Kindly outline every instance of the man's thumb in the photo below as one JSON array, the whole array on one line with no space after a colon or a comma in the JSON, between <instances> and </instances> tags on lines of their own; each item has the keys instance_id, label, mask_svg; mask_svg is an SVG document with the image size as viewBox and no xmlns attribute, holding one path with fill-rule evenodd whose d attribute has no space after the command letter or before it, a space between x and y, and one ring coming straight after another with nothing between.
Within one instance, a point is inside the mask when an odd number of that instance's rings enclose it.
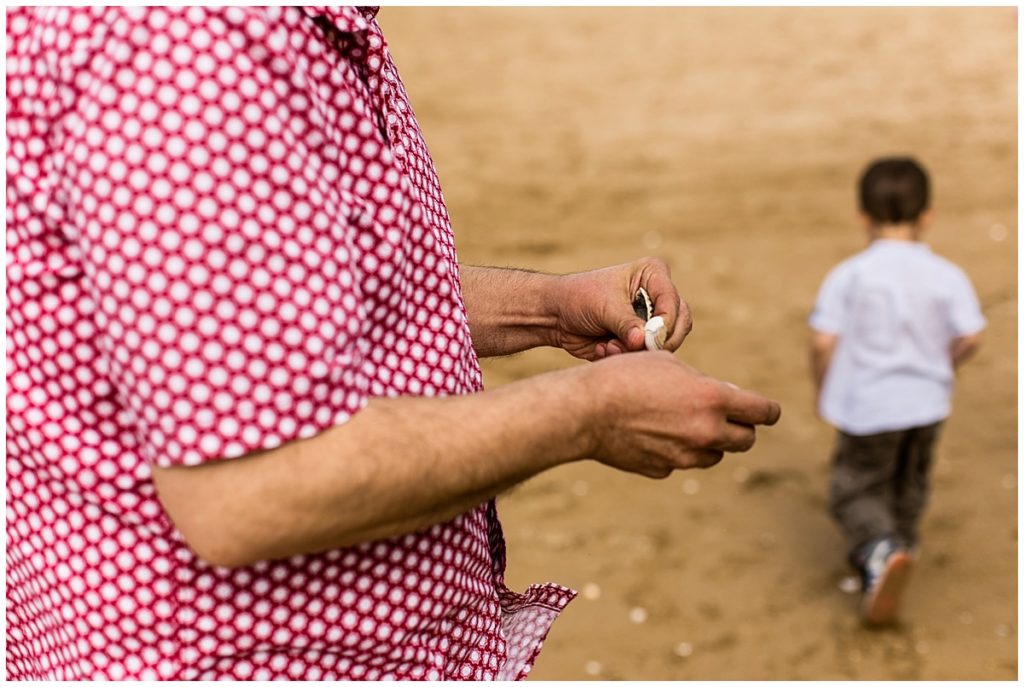
<instances>
[{"instance_id":1,"label":"man's thumb","mask_svg":"<svg viewBox=\"0 0 1024 687\"><path fill-rule=\"evenodd\" d=\"M644 322L634 314L630 313L619 320L615 328L614 333L626 346L627 350L642 350L644 347Z\"/></svg>"}]
</instances>

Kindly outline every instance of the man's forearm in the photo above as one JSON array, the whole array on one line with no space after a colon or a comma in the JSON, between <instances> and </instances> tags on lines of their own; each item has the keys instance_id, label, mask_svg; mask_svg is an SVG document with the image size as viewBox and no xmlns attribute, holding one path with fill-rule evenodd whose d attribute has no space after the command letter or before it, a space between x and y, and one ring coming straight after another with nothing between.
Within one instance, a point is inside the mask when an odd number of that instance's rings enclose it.
<instances>
[{"instance_id":1,"label":"man's forearm","mask_svg":"<svg viewBox=\"0 0 1024 687\"><path fill-rule=\"evenodd\" d=\"M341 547L401 534L452 518L514 484L552 466L584 457L589 449L588 419L593 398L582 389L586 370L579 368L535 377L491 392L444 398L412 398L374 399L346 424L257 455L194 467L154 468L154 479L164 506L193 549L211 563L230 566Z\"/></svg>"},{"instance_id":2,"label":"man's forearm","mask_svg":"<svg viewBox=\"0 0 1024 687\"><path fill-rule=\"evenodd\" d=\"M554 345L557 320L552 299L559 276L521 270L461 265L460 276L474 347L480 357L507 355L539 346Z\"/></svg>"}]
</instances>

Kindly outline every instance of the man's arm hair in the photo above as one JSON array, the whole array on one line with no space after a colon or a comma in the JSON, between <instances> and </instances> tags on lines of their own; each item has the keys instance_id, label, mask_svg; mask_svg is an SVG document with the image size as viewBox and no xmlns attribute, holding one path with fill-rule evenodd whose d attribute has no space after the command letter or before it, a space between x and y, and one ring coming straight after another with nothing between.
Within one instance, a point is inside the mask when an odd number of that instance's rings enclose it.
<instances>
[{"instance_id":1,"label":"man's arm hair","mask_svg":"<svg viewBox=\"0 0 1024 687\"><path fill-rule=\"evenodd\" d=\"M558 276L521 269L460 265L460 280L474 347L480 357L508 355L539 346L556 345L557 304L552 302Z\"/></svg>"},{"instance_id":2,"label":"man's arm hair","mask_svg":"<svg viewBox=\"0 0 1024 687\"><path fill-rule=\"evenodd\" d=\"M439 398L376 398L345 424L325 430L317 436L239 458L185 467L153 468L153 477L161 503L192 549L207 562L232 568L263 560L317 552L403 534L450 519L543 470L588 455L590 416L596 400L581 387L584 367L539 376L487 392Z\"/></svg>"}]
</instances>

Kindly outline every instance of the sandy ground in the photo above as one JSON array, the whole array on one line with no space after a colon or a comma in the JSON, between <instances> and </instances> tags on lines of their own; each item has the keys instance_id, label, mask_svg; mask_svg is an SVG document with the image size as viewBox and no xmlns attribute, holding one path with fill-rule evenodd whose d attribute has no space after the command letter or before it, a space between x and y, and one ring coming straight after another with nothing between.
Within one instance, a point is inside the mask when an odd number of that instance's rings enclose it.
<instances>
[{"instance_id":1,"label":"sandy ground","mask_svg":"<svg viewBox=\"0 0 1024 687\"><path fill-rule=\"evenodd\" d=\"M380 15L439 169L464 261L568 272L654 254L666 258L695 313L696 329L678 355L707 372L780 398L785 414L750 454L729 458L712 471L680 473L653 483L591 464L572 465L538 477L501 500L514 587L552 579L585 591L557 622L533 674L535 678L728 679L1011 679L1017 676L1016 121L1016 15L1014 9L388 9ZM825 513L824 497L832 432L813 416L805 360L805 318L825 271L863 245L852 216L854 179L870 156L899 150L917 154L933 172L937 216L930 242L969 271L991 324L985 350L962 374L934 476L934 498L924 526L924 551L905 602L905 622L887 631L865 631L855 619L856 598L837 588L845 569L840 538ZM563 352L543 350L485 363L490 387L576 363Z\"/></svg>"}]
</instances>

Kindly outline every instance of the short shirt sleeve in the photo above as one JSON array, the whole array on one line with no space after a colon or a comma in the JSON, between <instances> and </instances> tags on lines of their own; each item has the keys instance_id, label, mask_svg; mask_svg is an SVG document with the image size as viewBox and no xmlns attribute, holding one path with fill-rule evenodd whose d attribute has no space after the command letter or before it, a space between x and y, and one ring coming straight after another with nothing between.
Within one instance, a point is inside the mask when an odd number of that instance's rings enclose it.
<instances>
[{"instance_id":1,"label":"short shirt sleeve","mask_svg":"<svg viewBox=\"0 0 1024 687\"><path fill-rule=\"evenodd\" d=\"M955 336L964 336L977 333L984 329L987 323L980 306L977 296L967 275L957 267L951 280L950 305L950 324Z\"/></svg>"},{"instance_id":2,"label":"short shirt sleeve","mask_svg":"<svg viewBox=\"0 0 1024 687\"><path fill-rule=\"evenodd\" d=\"M126 8L130 21L114 23L102 46L74 78L75 106L68 118L65 151L71 225L77 236L112 386L136 424L144 457L160 466L193 465L275 447L346 421L366 404L370 384L361 370L361 338L366 332L366 313L354 254L370 219L360 195L379 194L380 184L364 180L371 170L379 180L397 177L379 131L348 80L327 78L328 55L312 65L308 58L310 48L281 41L303 27L282 31L255 9L208 10L194 7L151 10ZM280 10L281 21L301 22L301 13Z\"/></svg>"},{"instance_id":3,"label":"short shirt sleeve","mask_svg":"<svg viewBox=\"0 0 1024 687\"><path fill-rule=\"evenodd\" d=\"M843 327L846 316L847 288L849 280L848 271L841 264L829 273L823 283L809 319L809 325L813 330L824 333L839 334Z\"/></svg>"}]
</instances>

